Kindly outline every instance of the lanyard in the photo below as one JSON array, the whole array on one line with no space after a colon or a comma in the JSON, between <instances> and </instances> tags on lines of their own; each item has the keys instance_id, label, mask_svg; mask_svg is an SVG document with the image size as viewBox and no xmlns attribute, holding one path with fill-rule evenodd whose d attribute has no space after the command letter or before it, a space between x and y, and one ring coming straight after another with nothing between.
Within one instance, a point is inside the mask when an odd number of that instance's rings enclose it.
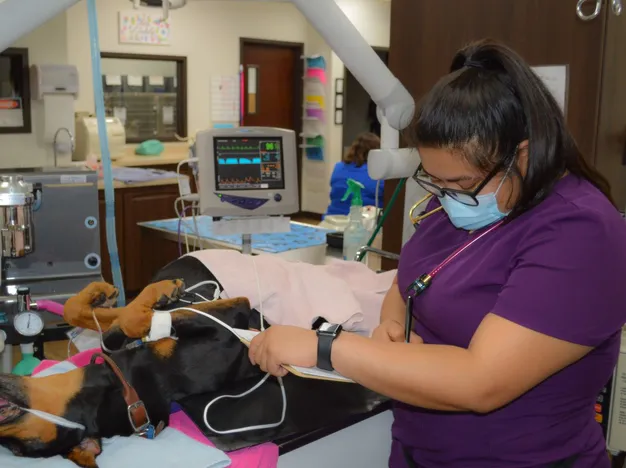
<instances>
[{"instance_id":1,"label":"lanyard","mask_svg":"<svg viewBox=\"0 0 626 468\"><path fill-rule=\"evenodd\" d=\"M410 335L412 328L412 324L413 314L412 314L414 298L422 294L431 284L434 278L441 270L455 259L459 255L475 243L502 225L504 221L502 220L492 226L478 236L466 242L452 253L429 273L421 276L414 281L406 290L408 296L406 301L405 320L405 340L408 344L410 340Z\"/></svg>"}]
</instances>

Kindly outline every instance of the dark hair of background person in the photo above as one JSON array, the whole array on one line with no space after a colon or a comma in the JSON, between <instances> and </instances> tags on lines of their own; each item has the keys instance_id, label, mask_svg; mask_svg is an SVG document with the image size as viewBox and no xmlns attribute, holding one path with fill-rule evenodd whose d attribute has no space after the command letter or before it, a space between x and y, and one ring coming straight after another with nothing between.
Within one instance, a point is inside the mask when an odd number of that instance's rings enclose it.
<instances>
[{"instance_id":1,"label":"dark hair of background person","mask_svg":"<svg viewBox=\"0 0 626 468\"><path fill-rule=\"evenodd\" d=\"M359 167L367 163L368 155L370 150L376 149L380 149L380 138L373 133L367 132L359 135L354 141L349 149L342 158L343 163L352 163Z\"/></svg>"}]
</instances>

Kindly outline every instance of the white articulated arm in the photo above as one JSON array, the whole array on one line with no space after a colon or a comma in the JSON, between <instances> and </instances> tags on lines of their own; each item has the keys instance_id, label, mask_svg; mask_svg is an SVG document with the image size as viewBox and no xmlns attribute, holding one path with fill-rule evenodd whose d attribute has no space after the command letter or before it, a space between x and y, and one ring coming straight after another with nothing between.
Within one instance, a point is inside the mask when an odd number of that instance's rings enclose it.
<instances>
[{"instance_id":1,"label":"white articulated arm","mask_svg":"<svg viewBox=\"0 0 626 468\"><path fill-rule=\"evenodd\" d=\"M368 174L374 179L385 179L411 177L419 165L419 156L416 150L399 149L399 132L407 127L412 121L415 110L415 102L409 92L392 73L343 12L334 0L291 0L329 45L371 97L378 107L378 118L381 123L381 150L370 151L368 159Z\"/></svg>"},{"instance_id":2,"label":"white articulated arm","mask_svg":"<svg viewBox=\"0 0 626 468\"><path fill-rule=\"evenodd\" d=\"M408 126L413 116L415 106L414 101L409 92L391 72L339 7L334 0L292 0L292 2L302 13L325 40L383 112L390 126L397 130L402 130Z\"/></svg>"},{"instance_id":3,"label":"white articulated arm","mask_svg":"<svg viewBox=\"0 0 626 468\"><path fill-rule=\"evenodd\" d=\"M36 29L46 22L75 4L80 0L0 0L0 52L5 50L20 38Z\"/></svg>"}]
</instances>

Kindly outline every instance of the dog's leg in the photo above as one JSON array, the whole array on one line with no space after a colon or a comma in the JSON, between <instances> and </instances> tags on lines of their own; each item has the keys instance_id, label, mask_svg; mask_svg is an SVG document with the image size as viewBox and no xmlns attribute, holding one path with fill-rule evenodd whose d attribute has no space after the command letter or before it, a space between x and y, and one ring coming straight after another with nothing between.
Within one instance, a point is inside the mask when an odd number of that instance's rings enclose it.
<instances>
[{"instance_id":1,"label":"dog's leg","mask_svg":"<svg viewBox=\"0 0 626 468\"><path fill-rule=\"evenodd\" d=\"M85 438L78 446L74 447L66 457L78 466L82 468L98 468L96 458L102 451L102 446L101 441L93 438Z\"/></svg>"},{"instance_id":2,"label":"dog's leg","mask_svg":"<svg viewBox=\"0 0 626 468\"><path fill-rule=\"evenodd\" d=\"M115 300L118 294L117 289L110 285L102 282L92 283L79 293L67 301L64 307L64 318L70 325L98 331L98 327L93 317L94 313L103 333L107 331L116 323L129 338L140 338L145 336L150 328L153 308L162 307L177 301L183 290L183 282L179 280L170 281L168 280L148 285L128 306L117 308L108 308Z\"/></svg>"},{"instance_id":3,"label":"dog's leg","mask_svg":"<svg viewBox=\"0 0 626 468\"><path fill-rule=\"evenodd\" d=\"M144 337L149 333L152 321L153 309L164 307L177 301L180 297L184 290L184 283L180 280L166 280L148 285L129 305L124 308L123 312L119 314L116 324L119 325L124 334L130 338L140 338Z\"/></svg>"},{"instance_id":4,"label":"dog's leg","mask_svg":"<svg viewBox=\"0 0 626 468\"><path fill-rule=\"evenodd\" d=\"M119 308L111 308L117 298L118 294L117 289L113 286L103 282L93 282L76 295L68 299L64 306L64 318L67 323L73 326L95 330L97 330L96 324L93 318L94 312L102 330L106 331L117 318L120 312Z\"/></svg>"}]
</instances>

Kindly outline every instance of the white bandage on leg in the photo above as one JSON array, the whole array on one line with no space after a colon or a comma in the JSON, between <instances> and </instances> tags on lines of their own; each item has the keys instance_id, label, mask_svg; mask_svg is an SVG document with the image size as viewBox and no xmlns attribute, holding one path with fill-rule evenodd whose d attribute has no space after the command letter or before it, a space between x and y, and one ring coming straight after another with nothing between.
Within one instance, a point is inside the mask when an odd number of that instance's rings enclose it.
<instances>
[{"instance_id":1,"label":"white bandage on leg","mask_svg":"<svg viewBox=\"0 0 626 468\"><path fill-rule=\"evenodd\" d=\"M168 338L171 336L172 326L172 319L170 311L154 311L153 314L150 332L148 336L148 341L152 342L157 341L164 338Z\"/></svg>"}]
</instances>

